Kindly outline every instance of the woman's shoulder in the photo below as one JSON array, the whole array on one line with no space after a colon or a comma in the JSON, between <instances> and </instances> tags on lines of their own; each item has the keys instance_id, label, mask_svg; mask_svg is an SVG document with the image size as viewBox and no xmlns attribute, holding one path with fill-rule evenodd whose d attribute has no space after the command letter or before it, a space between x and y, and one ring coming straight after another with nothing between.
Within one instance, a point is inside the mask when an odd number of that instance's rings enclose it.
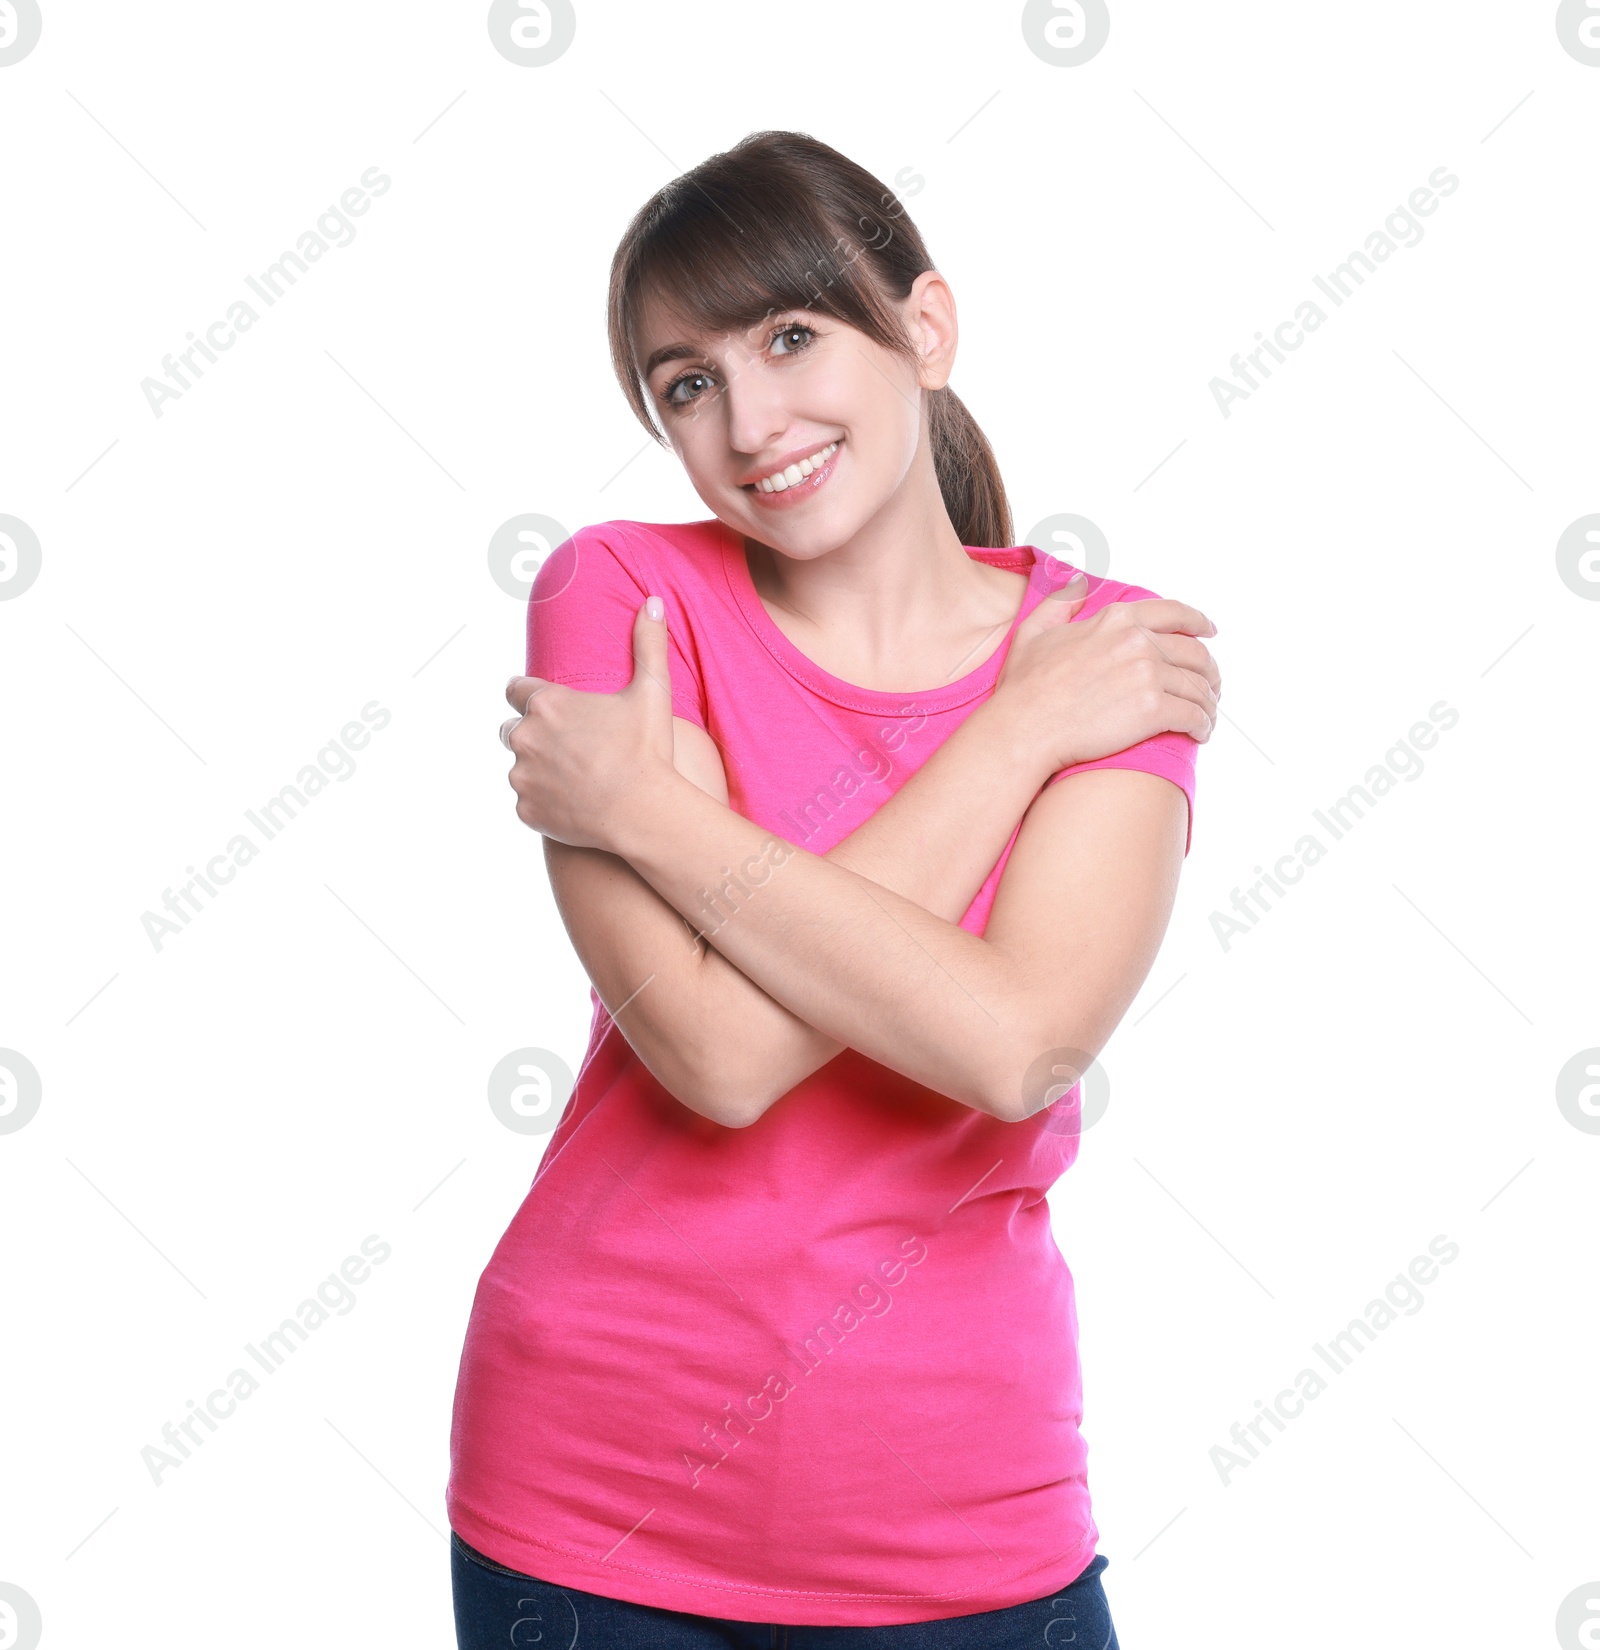
<instances>
[{"instance_id":1,"label":"woman's shoulder","mask_svg":"<svg viewBox=\"0 0 1600 1650\"><path fill-rule=\"evenodd\" d=\"M684 522L658 522L616 518L581 526L552 549L535 580L534 593L536 601L575 588L601 589L623 584L654 592L693 592L704 587L713 573L724 586L720 570L731 537L729 529L718 519Z\"/></svg>"},{"instance_id":2,"label":"woman's shoulder","mask_svg":"<svg viewBox=\"0 0 1600 1650\"><path fill-rule=\"evenodd\" d=\"M660 522L618 518L587 525L578 529L572 536L572 541L606 546L619 553L657 557L674 552L701 560L715 560L726 552L732 531L720 519L714 517L687 522Z\"/></svg>"},{"instance_id":3,"label":"woman's shoulder","mask_svg":"<svg viewBox=\"0 0 1600 1650\"><path fill-rule=\"evenodd\" d=\"M1096 574L1080 563L1059 557L1043 547L1032 544L1018 547L1019 551L1031 551L1033 555L1032 579L1036 592L1029 604L1062 587L1075 573L1082 572L1087 579L1088 591L1077 617L1086 618L1111 603L1161 598L1156 591L1146 586L1113 577L1108 574Z\"/></svg>"}]
</instances>

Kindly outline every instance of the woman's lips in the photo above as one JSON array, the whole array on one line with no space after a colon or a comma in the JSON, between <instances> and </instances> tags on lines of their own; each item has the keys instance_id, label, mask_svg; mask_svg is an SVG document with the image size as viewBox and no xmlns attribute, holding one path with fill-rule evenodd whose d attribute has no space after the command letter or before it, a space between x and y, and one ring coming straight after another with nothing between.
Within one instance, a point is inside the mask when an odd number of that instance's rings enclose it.
<instances>
[{"instance_id":1,"label":"woman's lips","mask_svg":"<svg viewBox=\"0 0 1600 1650\"><path fill-rule=\"evenodd\" d=\"M760 507L770 510L781 510L797 506L812 496L831 479L844 445L842 437L829 459L808 476L780 491L765 492L756 484L741 489Z\"/></svg>"}]
</instances>

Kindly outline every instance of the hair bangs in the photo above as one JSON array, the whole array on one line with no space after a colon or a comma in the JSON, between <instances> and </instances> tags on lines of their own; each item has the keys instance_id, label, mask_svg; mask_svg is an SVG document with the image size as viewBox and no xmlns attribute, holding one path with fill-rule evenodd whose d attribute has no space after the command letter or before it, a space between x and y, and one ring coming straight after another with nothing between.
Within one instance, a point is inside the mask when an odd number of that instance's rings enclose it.
<instances>
[{"instance_id":1,"label":"hair bangs","mask_svg":"<svg viewBox=\"0 0 1600 1650\"><path fill-rule=\"evenodd\" d=\"M626 315L631 335L636 336L638 305L655 296L695 332L712 335L751 330L776 313L794 308L827 314L887 344L896 334L895 322L872 284L856 267L866 248L851 242L813 195L777 197L770 207L746 194L738 202L722 203L706 185L677 180L635 244Z\"/></svg>"}]
</instances>

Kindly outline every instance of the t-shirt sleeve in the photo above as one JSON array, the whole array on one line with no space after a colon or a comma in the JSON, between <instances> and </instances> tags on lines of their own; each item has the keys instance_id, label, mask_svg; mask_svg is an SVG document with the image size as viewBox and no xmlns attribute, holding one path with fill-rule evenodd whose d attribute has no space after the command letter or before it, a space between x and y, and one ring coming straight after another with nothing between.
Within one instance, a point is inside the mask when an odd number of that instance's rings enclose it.
<instances>
[{"instance_id":1,"label":"t-shirt sleeve","mask_svg":"<svg viewBox=\"0 0 1600 1650\"><path fill-rule=\"evenodd\" d=\"M614 692L628 685L633 675L633 628L638 608L650 594L662 595L666 607L673 714L706 728L702 681L691 657L685 614L668 580L653 575L646 551L612 528L583 527L551 552L534 577L527 614L526 674L584 691Z\"/></svg>"},{"instance_id":2,"label":"t-shirt sleeve","mask_svg":"<svg viewBox=\"0 0 1600 1650\"><path fill-rule=\"evenodd\" d=\"M1057 770L1045 784L1053 784L1071 774L1107 768L1139 769L1169 779L1183 790L1188 803L1188 817L1184 855L1188 855L1192 842L1196 765L1199 743L1187 734L1169 731L1157 734L1126 749L1095 760L1076 764ZM1124 586L1115 600L1139 600L1153 598L1155 593L1141 587Z\"/></svg>"}]
</instances>

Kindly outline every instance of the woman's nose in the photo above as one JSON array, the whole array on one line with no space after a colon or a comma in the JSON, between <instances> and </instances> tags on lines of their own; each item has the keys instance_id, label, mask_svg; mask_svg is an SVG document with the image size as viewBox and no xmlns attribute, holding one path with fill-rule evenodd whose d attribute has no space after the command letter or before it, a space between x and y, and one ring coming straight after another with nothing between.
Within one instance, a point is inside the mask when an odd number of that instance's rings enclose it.
<instances>
[{"instance_id":1,"label":"woman's nose","mask_svg":"<svg viewBox=\"0 0 1600 1650\"><path fill-rule=\"evenodd\" d=\"M752 365L730 381L725 390L728 413L728 437L735 450L743 454L754 455L775 449L791 421L774 385L760 383L760 369Z\"/></svg>"}]
</instances>

